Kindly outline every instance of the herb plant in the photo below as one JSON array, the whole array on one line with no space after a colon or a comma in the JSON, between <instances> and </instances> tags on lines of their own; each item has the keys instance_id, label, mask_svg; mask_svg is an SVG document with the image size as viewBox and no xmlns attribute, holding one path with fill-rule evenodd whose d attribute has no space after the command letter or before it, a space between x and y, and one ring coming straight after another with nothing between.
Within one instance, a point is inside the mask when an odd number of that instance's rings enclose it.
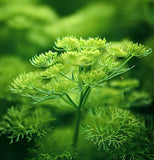
<instances>
[{"instance_id":1,"label":"herb plant","mask_svg":"<svg viewBox=\"0 0 154 160\"><path fill-rule=\"evenodd\" d=\"M51 132L39 143L36 138L37 149L32 150L33 154L36 153L36 159L46 159L48 160L53 159L57 160L62 159L83 159L84 155L81 147L80 146L81 138L92 142L97 145L99 150L103 150L103 157L107 159L143 159L146 154L150 155L150 150L149 146L146 151L140 151L132 152L137 145L135 142L134 146L129 147L129 144L135 139L135 135L141 132L140 120L131 113L130 111L122 109L105 99L105 96L101 96L107 85L116 86L118 83L110 83L110 80L132 69L135 66L127 67L126 64L134 57L141 58L151 53L151 50L140 44L127 41L107 43L105 39L95 38L83 39L70 36L70 37L58 38L53 49L56 51L51 51L37 55L30 60L31 64L38 68L38 70L33 72L25 73L20 74L12 83L10 88L13 92L32 99L35 105L39 106L39 102L53 106L57 103L62 107L69 106L70 111L72 108L76 117L73 135L71 135L73 127L72 126L68 129L67 127L54 129L51 127ZM42 123L46 124L50 121L54 120L53 116L49 114L46 116L42 115L40 110L35 109L33 114L38 113L46 121L38 121L37 125L30 127L37 129L31 132L33 133L46 135L41 130ZM20 133L19 136L12 135L12 139L17 137L17 142L20 137ZM28 133L22 132L22 136L26 135L29 139ZM24 125L27 125L26 120L22 122L18 122ZM37 121L37 117L30 121L34 122ZM130 148L130 153L127 153L127 147ZM13 113L14 107L10 111L10 115ZM90 102L93 98L97 100ZM122 145L126 146L121 150ZM83 154L82 158L80 157L80 153ZM70 137L72 137L72 141L70 143ZM13 132L9 127L10 133ZM26 116L27 119L32 117ZM136 85L136 81L132 84ZM144 129L143 133L147 133ZM80 129L80 124L83 127ZM127 81L124 86L128 84ZM151 159L152 155L149 156Z\"/></svg>"}]
</instances>

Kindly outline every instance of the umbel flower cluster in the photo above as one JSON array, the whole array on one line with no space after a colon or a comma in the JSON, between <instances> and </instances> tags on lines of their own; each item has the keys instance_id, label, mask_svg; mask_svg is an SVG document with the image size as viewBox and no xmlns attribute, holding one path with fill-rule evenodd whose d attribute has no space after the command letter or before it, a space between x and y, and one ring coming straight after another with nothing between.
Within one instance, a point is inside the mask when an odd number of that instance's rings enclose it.
<instances>
[{"instance_id":1,"label":"umbel flower cluster","mask_svg":"<svg viewBox=\"0 0 154 160\"><path fill-rule=\"evenodd\" d=\"M105 39L98 38L80 39L71 36L69 37L59 38L55 43L53 50L37 56L33 57L30 61L32 65L38 68L36 71L20 74L12 83L10 87L13 92L33 99L34 103L42 102L47 100L51 100L38 106L30 108L24 107L12 108L8 110L7 116L5 116L3 122L0 127L2 134L9 134L12 143L15 138L17 142L21 138L26 137L30 141L33 137L36 144L36 149L31 149L33 154L32 159L46 160L52 160L65 159L69 160L86 159L91 160L100 158L98 152L101 153L101 159L124 159L122 160L130 159L139 160L154 157L151 153L151 141L147 134L147 130L145 126L141 127L142 120L128 111L128 107L149 104L150 100L147 95L133 91L140 83L136 80L112 81L108 81L132 69L134 66L129 67L125 64L134 57L141 58L151 53L151 49L148 49L142 45L128 41L108 43ZM54 128L52 123L55 119L51 109L53 107L59 107L61 112L54 112L60 115L67 108L77 117L71 120L76 122L69 126L65 125L61 128L58 123L54 123L58 126ZM94 150L92 143L96 145L98 149L96 154L92 155L86 154L85 148ZM138 141L132 144L136 139L140 139ZM44 137L41 141L37 138ZM131 95L124 94L131 92ZM89 145L89 140L92 144Z\"/></svg>"},{"instance_id":2,"label":"umbel flower cluster","mask_svg":"<svg viewBox=\"0 0 154 160\"><path fill-rule=\"evenodd\" d=\"M18 76L13 82L11 88L13 92L21 94L25 96L30 97L36 102L40 102L49 99L58 98L62 98L72 103L76 107L78 106L69 98L69 93L79 92L83 91L86 95L90 90L90 88L99 87L103 86L104 82L105 82L117 76L130 70L133 66L129 68L125 68L125 64L133 57L143 57L149 54L151 50L139 44L127 41L107 43L105 39L95 38L90 38L86 40L82 39L83 38L78 39L72 36L57 39L54 49L57 51L55 52L50 51L39 55L34 57L29 61L36 67L42 68L37 71L28 73L24 73Z\"/></svg>"}]
</instances>

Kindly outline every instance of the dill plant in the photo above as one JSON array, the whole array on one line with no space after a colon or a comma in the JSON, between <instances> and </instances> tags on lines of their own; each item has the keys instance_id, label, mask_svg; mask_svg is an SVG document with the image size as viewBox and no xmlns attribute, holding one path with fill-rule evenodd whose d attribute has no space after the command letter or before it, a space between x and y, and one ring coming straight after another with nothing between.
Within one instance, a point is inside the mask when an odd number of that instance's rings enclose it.
<instances>
[{"instance_id":1,"label":"dill plant","mask_svg":"<svg viewBox=\"0 0 154 160\"><path fill-rule=\"evenodd\" d=\"M41 137L45 136L48 131L53 129L50 127L50 123L55 120L54 119L53 115L51 115L49 111L46 111L46 109L39 107L34 108L30 106L22 105L23 106L18 106L9 108L6 115L4 115L3 120L0 125L0 129L1 133L0 132L1 136L2 134L7 135L10 140L10 144L14 142L14 141L18 142L21 139L25 138L29 141L27 142L31 141L32 137L35 135L39 137Z\"/></svg>"},{"instance_id":2,"label":"dill plant","mask_svg":"<svg viewBox=\"0 0 154 160\"><path fill-rule=\"evenodd\" d=\"M35 104L46 101L55 102L56 98L60 102L61 100L75 110L76 117L73 136L71 144L71 148L66 152L61 151L56 154L49 151L46 153L43 152L38 159L78 159L78 145L80 130L80 123L84 126L82 129L82 134L84 134L84 138L91 141L98 146L98 150L102 148L107 152L111 150L118 149L128 141L133 139L135 134L140 132L139 121L128 111L124 111L121 109L117 109L113 107L112 103L104 106L96 101L94 105L88 105L89 98L98 96L98 102L104 101L97 90L103 91L104 86L108 84L108 81L128 71L134 67L126 67L127 62L131 60L134 57L141 58L151 53L151 49L148 49L142 45L133 42L125 41L114 43L107 43L105 39L95 38L90 38L86 40L81 38L79 39L71 36L57 39L54 48L55 52L51 51L37 55L30 60L33 66L40 68L37 70L38 71L20 74L11 84L11 90L15 93L31 98ZM53 143L49 140L53 139L53 142L57 131L55 131L55 136L51 134L47 140L51 146L55 146L56 142ZM119 155L115 153L115 157L110 158L116 159ZM53 147L43 146L49 150ZM129 86L128 82L126 82L123 86ZM134 81L134 87L139 83ZM83 116L87 118L81 122ZM65 136L61 136L63 140L66 140ZM54 140L58 142L60 138L56 138ZM112 83L113 86L117 86L117 83ZM61 130L65 135L65 131ZM94 91L98 92L96 95ZM39 145L42 146L43 142ZM37 147L41 150L41 147Z\"/></svg>"}]
</instances>

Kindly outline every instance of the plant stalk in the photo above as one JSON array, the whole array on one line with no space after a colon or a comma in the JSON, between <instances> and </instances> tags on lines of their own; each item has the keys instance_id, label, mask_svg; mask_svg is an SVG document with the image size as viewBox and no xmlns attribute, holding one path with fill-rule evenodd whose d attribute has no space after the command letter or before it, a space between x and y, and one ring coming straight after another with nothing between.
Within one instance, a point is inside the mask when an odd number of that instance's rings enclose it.
<instances>
[{"instance_id":1,"label":"plant stalk","mask_svg":"<svg viewBox=\"0 0 154 160\"><path fill-rule=\"evenodd\" d=\"M77 147L79 136L80 123L81 115L81 106L82 108L84 104L85 104L88 97L89 96L90 86L88 86L83 94L83 92L81 92L81 95L79 105L77 108L78 108L77 110L76 117L75 128L74 133L72 146L75 157L76 157L77 153Z\"/></svg>"},{"instance_id":2,"label":"plant stalk","mask_svg":"<svg viewBox=\"0 0 154 160\"><path fill-rule=\"evenodd\" d=\"M81 111L79 108L77 111L76 117L75 128L74 132L73 141L72 145L74 153L78 152L77 151L77 146L79 135L80 121L81 115Z\"/></svg>"}]
</instances>

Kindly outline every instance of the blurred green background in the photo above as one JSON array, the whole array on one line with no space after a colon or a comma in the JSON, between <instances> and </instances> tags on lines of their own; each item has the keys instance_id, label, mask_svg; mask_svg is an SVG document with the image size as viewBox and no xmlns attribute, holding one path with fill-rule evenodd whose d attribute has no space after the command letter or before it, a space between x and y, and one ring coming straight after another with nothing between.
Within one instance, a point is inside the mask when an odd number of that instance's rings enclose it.
<instances>
[{"instance_id":1,"label":"blurred green background","mask_svg":"<svg viewBox=\"0 0 154 160\"><path fill-rule=\"evenodd\" d=\"M21 73L30 71L35 69L29 64L29 59L34 56L49 50L53 50L52 46L53 46L55 40L59 37L63 37L69 35L73 35L77 37L84 37L82 38L95 37L106 38L107 42L112 41L120 41L126 39L130 40L134 42L138 42L154 50L154 0L79 0L4 0L0 0L0 119L12 105L16 105L17 101L20 105L21 98L11 93L9 86L13 78L14 78ZM134 59L136 66L129 74L130 77L137 78L140 82L140 88L149 94L152 100L151 104L145 109L144 107L140 112L143 114L149 115L153 117L154 111L153 107L154 103L154 62L153 64L154 56L154 52L152 54L141 60ZM10 145L8 144L9 140L3 135L0 139L0 160L23 160L27 152L27 147L32 146L33 142L28 143L26 140Z\"/></svg>"}]
</instances>

